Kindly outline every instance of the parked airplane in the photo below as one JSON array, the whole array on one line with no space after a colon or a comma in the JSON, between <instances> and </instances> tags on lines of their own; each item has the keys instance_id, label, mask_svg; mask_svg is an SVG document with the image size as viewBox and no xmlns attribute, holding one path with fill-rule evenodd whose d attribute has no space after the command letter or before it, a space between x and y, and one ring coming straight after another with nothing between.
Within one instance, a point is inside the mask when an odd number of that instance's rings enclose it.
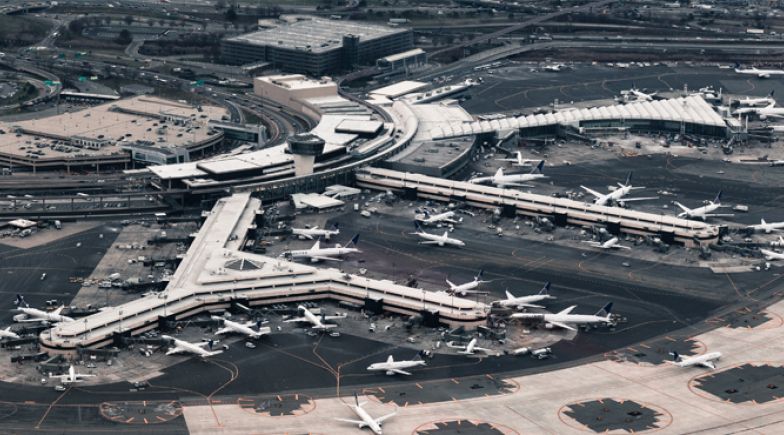
<instances>
[{"instance_id":1,"label":"parked airplane","mask_svg":"<svg viewBox=\"0 0 784 435\"><path fill-rule=\"evenodd\" d=\"M631 250L631 247L619 244L620 240L616 237L614 237L604 242L592 241L583 241L583 243L589 244L593 247L604 249L624 249Z\"/></svg>"},{"instance_id":2,"label":"parked airplane","mask_svg":"<svg viewBox=\"0 0 784 435\"><path fill-rule=\"evenodd\" d=\"M421 215L417 215L416 220L423 224L430 224L445 223L456 224L462 222L462 218L457 220L453 219L455 212L449 211L442 213L434 215L430 215L428 211L424 209L424 211Z\"/></svg>"},{"instance_id":3,"label":"parked airplane","mask_svg":"<svg viewBox=\"0 0 784 435\"><path fill-rule=\"evenodd\" d=\"M539 161L539 159L524 159L521 151L515 151L515 158L507 158L495 159L498 161L511 162L513 166L524 167L530 167L535 162Z\"/></svg>"},{"instance_id":4,"label":"parked airplane","mask_svg":"<svg viewBox=\"0 0 784 435\"><path fill-rule=\"evenodd\" d=\"M484 292L474 290L479 287L480 284L488 282L481 279L483 275L483 270L480 270L478 274L474 278L472 281L457 285L446 279L446 283L448 284L450 293L457 294L461 296L464 296L469 293L486 293Z\"/></svg>"},{"instance_id":5,"label":"parked airplane","mask_svg":"<svg viewBox=\"0 0 784 435\"><path fill-rule=\"evenodd\" d=\"M584 190L594 196L594 204L601 205L611 205L615 203L624 203L634 201L651 200L658 199L658 197L650 197L624 198L633 190L645 189L642 187L635 187L631 185L632 172L629 172L624 183L617 183L619 187L609 193L605 194L590 189L584 186L579 186Z\"/></svg>"},{"instance_id":6,"label":"parked airplane","mask_svg":"<svg viewBox=\"0 0 784 435\"><path fill-rule=\"evenodd\" d=\"M506 299L496 300L492 304L503 307L512 307L517 309L530 308L544 308L543 306L537 305L533 303L551 299L556 299L556 297L549 294L551 283L548 281L541 290L537 294L517 297L515 296L507 290L506 292Z\"/></svg>"},{"instance_id":7,"label":"parked airplane","mask_svg":"<svg viewBox=\"0 0 784 435\"><path fill-rule=\"evenodd\" d=\"M410 360L403 360L395 361L392 355L389 355L387 360L384 362L374 363L367 367L367 371L384 371L388 375L402 374L403 375L411 375L411 373L404 370L410 368L420 366L427 366L426 362L420 359Z\"/></svg>"},{"instance_id":8,"label":"parked airplane","mask_svg":"<svg viewBox=\"0 0 784 435\"><path fill-rule=\"evenodd\" d=\"M55 378L59 379L62 384L66 384L83 382L84 378L93 377L97 375L89 374L83 374L77 373L73 365L70 365L67 374L58 375L54 375L51 373L49 373L49 378Z\"/></svg>"},{"instance_id":9,"label":"parked airplane","mask_svg":"<svg viewBox=\"0 0 784 435\"><path fill-rule=\"evenodd\" d=\"M10 326L4 329L0 329L0 338L19 339L20 339L20 336L14 332L11 331L11 327Z\"/></svg>"},{"instance_id":10,"label":"parked airplane","mask_svg":"<svg viewBox=\"0 0 784 435\"><path fill-rule=\"evenodd\" d=\"M244 323L240 323L218 316L210 316L213 320L222 322L224 327L215 332L215 334L220 335L231 333L237 333L245 335L251 338L257 339L271 332L271 327L262 327L262 321L255 322L251 321ZM254 325L257 329L253 329Z\"/></svg>"},{"instance_id":11,"label":"parked airplane","mask_svg":"<svg viewBox=\"0 0 784 435\"><path fill-rule=\"evenodd\" d=\"M677 217L685 217L690 219L694 219L696 218L704 220L710 217L730 217L735 215L733 214L714 214L712 212L722 207L721 200L722 191L719 191L713 201L709 201L707 205L693 209L688 208L676 201L673 203L683 210L683 212L679 213Z\"/></svg>"},{"instance_id":12,"label":"parked airplane","mask_svg":"<svg viewBox=\"0 0 784 435\"><path fill-rule=\"evenodd\" d=\"M447 342L447 346L451 348L462 349L457 353L468 355L473 355L476 353L474 352L492 353L494 350L476 346L477 338L473 338L465 345L456 345L452 342Z\"/></svg>"},{"instance_id":13,"label":"parked airplane","mask_svg":"<svg viewBox=\"0 0 784 435\"><path fill-rule=\"evenodd\" d=\"M326 324L325 321L343 319L347 317L347 315L343 314L328 316L324 314L320 315L316 315L303 305L298 305L298 311L302 313L301 317L290 318L283 321L288 323L293 322L307 322L311 324L313 329L317 329L324 330L337 327L339 325L333 324Z\"/></svg>"},{"instance_id":14,"label":"parked airplane","mask_svg":"<svg viewBox=\"0 0 784 435\"><path fill-rule=\"evenodd\" d=\"M458 239L448 237L448 231L445 231L443 235L441 236L436 235L424 232L417 221L415 224L416 232L409 234L415 235L425 240L418 243L421 244L434 245L443 246L448 245L460 247L466 246L464 242Z\"/></svg>"},{"instance_id":15,"label":"parked airplane","mask_svg":"<svg viewBox=\"0 0 784 435\"><path fill-rule=\"evenodd\" d=\"M765 257L765 259L769 261L774 260L784 260L784 253L780 253L762 248L761 247L760 251Z\"/></svg>"},{"instance_id":16,"label":"parked airplane","mask_svg":"<svg viewBox=\"0 0 784 435\"><path fill-rule=\"evenodd\" d=\"M363 407L367 402L360 403L355 393L355 405L348 405L360 419L359 420L340 418L335 417L335 420L349 423L357 425L361 429L367 427L376 435L383 435L382 428L383 422L397 414L396 411L378 418L373 418Z\"/></svg>"},{"instance_id":17,"label":"parked airplane","mask_svg":"<svg viewBox=\"0 0 784 435\"><path fill-rule=\"evenodd\" d=\"M770 117L776 118L780 118L784 117L784 107L776 107L776 103L777 102L773 101L766 106L762 107L743 107L738 109L733 112L733 115L756 114L761 120L765 120Z\"/></svg>"},{"instance_id":18,"label":"parked airplane","mask_svg":"<svg viewBox=\"0 0 784 435\"><path fill-rule=\"evenodd\" d=\"M560 72L565 70L569 68L564 64L560 63L556 64L545 65L542 69L543 71L550 72Z\"/></svg>"},{"instance_id":19,"label":"parked airplane","mask_svg":"<svg viewBox=\"0 0 784 435\"><path fill-rule=\"evenodd\" d=\"M547 176L542 173L545 161L541 160L537 166L528 174L504 174L503 168L499 168L493 176L486 176L474 178L468 181L475 184L482 183L489 183L501 188L510 187L531 187L531 185L523 184L521 183L547 178Z\"/></svg>"},{"instance_id":20,"label":"parked airplane","mask_svg":"<svg viewBox=\"0 0 784 435\"><path fill-rule=\"evenodd\" d=\"M301 239L305 239L312 240L316 238L324 237L328 241L332 235L337 235L340 233L337 222L332 227L332 229L321 229L317 226L310 228L292 228L292 234L297 236Z\"/></svg>"},{"instance_id":21,"label":"parked airplane","mask_svg":"<svg viewBox=\"0 0 784 435\"><path fill-rule=\"evenodd\" d=\"M344 247L337 243L334 247L320 248L320 240L317 240L313 246L309 249L301 250L292 250L284 252L281 256L289 257L293 259L306 258L313 262L317 262L322 260L337 261L342 261L342 259L334 257L354 253L360 253L361 251L355 247L358 242L359 234L356 234L346 246Z\"/></svg>"},{"instance_id":22,"label":"parked airplane","mask_svg":"<svg viewBox=\"0 0 784 435\"><path fill-rule=\"evenodd\" d=\"M213 346L216 342L212 340L196 343L192 343L182 340L177 339L168 335L161 335L160 338L173 342L174 347L167 351L165 355L170 355L184 353L188 353L205 358L220 354L224 350L212 350ZM209 350L205 349L206 346Z\"/></svg>"},{"instance_id":23,"label":"parked airplane","mask_svg":"<svg viewBox=\"0 0 784 435\"><path fill-rule=\"evenodd\" d=\"M768 234L774 231L778 231L784 229L784 221L780 222L774 222L768 223L763 219L761 219L761 224L751 225L747 228L757 231L763 231Z\"/></svg>"},{"instance_id":24,"label":"parked airplane","mask_svg":"<svg viewBox=\"0 0 784 435\"><path fill-rule=\"evenodd\" d=\"M64 305L50 312L45 311L29 307L29 305L21 295L17 294L14 304L18 307L15 309L25 316L14 316L14 321L19 322L43 322L43 321L52 323L61 322L70 322L74 320L73 318L59 314L64 310Z\"/></svg>"},{"instance_id":25,"label":"parked airplane","mask_svg":"<svg viewBox=\"0 0 784 435\"><path fill-rule=\"evenodd\" d=\"M759 78L769 78L774 75L784 75L784 70L776 69L759 69L755 67L747 68L741 68L740 64L736 63L734 71L737 73L742 74L756 75Z\"/></svg>"},{"instance_id":26,"label":"parked airplane","mask_svg":"<svg viewBox=\"0 0 784 435\"><path fill-rule=\"evenodd\" d=\"M612 324L611 313L613 302L607 304L594 315L569 314L577 305L573 305L557 313L514 313L509 317L513 319L521 319L526 320L541 321L551 325L570 330L577 330L571 325L590 324Z\"/></svg>"},{"instance_id":27,"label":"parked airplane","mask_svg":"<svg viewBox=\"0 0 784 435\"><path fill-rule=\"evenodd\" d=\"M627 101L652 101L656 99L661 99L657 96L657 92L649 93L640 90L635 87L631 87L633 88L627 90L621 91L621 96Z\"/></svg>"},{"instance_id":28,"label":"parked airplane","mask_svg":"<svg viewBox=\"0 0 784 435\"><path fill-rule=\"evenodd\" d=\"M721 352L712 352L701 355L686 357L679 355L677 352L673 351L669 354L673 356L673 361L669 361L670 363L682 368L691 367L697 365L712 369L716 369L715 361L720 359L722 355Z\"/></svg>"},{"instance_id":29,"label":"parked airplane","mask_svg":"<svg viewBox=\"0 0 784 435\"><path fill-rule=\"evenodd\" d=\"M741 100L738 100L738 104L741 106L749 106L768 105L775 104L775 100L773 99L774 89L765 97L758 97L752 98L748 97L748 96Z\"/></svg>"}]
</instances>

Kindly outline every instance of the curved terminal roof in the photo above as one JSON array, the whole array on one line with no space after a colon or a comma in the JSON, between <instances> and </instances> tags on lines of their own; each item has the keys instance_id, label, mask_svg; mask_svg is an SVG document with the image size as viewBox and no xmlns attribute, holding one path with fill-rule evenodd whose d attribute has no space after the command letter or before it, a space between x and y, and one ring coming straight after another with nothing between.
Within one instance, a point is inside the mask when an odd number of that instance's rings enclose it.
<instances>
[{"instance_id":1,"label":"curved terminal roof","mask_svg":"<svg viewBox=\"0 0 784 435\"><path fill-rule=\"evenodd\" d=\"M483 120L468 122L453 122L436 127L431 130L431 136L435 139L440 139L508 130L547 126L559 124L578 124L584 121L634 120L683 122L718 127L726 127L724 119L699 95L654 101L644 101L625 104L590 108L571 109L549 114L539 114L490 120Z\"/></svg>"}]
</instances>

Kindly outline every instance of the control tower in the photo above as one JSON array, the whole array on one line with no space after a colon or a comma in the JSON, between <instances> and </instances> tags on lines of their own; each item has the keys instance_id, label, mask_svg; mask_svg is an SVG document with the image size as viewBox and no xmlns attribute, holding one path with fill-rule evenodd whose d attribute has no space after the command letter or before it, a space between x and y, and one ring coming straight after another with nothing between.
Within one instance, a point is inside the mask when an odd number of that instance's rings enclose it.
<instances>
[{"instance_id":1,"label":"control tower","mask_svg":"<svg viewBox=\"0 0 784 435\"><path fill-rule=\"evenodd\" d=\"M294 156L295 176L301 176L308 175L313 173L314 164L316 157L322 154L324 149L325 143L323 139L316 135L308 133L304 133L291 136L288 139L288 151Z\"/></svg>"}]
</instances>

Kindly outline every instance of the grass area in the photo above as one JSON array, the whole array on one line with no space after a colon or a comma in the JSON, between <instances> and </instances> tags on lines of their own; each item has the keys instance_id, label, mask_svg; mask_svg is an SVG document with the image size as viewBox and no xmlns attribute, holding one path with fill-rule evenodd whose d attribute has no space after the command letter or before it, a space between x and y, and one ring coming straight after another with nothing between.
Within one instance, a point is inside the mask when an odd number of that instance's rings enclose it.
<instances>
[{"instance_id":1,"label":"grass area","mask_svg":"<svg viewBox=\"0 0 784 435\"><path fill-rule=\"evenodd\" d=\"M49 31L51 25L48 21L28 16L14 16L0 15L0 47L15 47L29 45L33 44L43 39Z\"/></svg>"}]
</instances>

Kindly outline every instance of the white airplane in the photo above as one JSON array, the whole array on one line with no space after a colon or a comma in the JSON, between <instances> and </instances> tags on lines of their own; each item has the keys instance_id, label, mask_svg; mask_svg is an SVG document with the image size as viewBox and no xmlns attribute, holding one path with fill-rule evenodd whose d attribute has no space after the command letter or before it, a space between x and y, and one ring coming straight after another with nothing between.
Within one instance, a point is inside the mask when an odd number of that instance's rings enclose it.
<instances>
[{"instance_id":1,"label":"white airplane","mask_svg":"<svg viewBox=\"0 0 784 435\"><path fill-rule=\"evenodd\" d=\"M769 242L770 246L775 247L783 248L784 246L784 237L780 236L779 235L778 240Z\"/></svg>"},{"instance_id":2,"label":"white airplane","mask_svg":"<svg viewBox=\"0 0 784 435\"><path fill-rule=\"evenodd\" d=\"M337 261L342 261L342 259L334 257L354 253L362 253L356 246L358 242L359 235L357 233L345 247L338 244L331 248L320 248L320 240L317 240L313 246L309 249L301 250L293 250L284 252L281 256L290 257L293 259L306 258L313 262L317 262L322 260Z\"/></svg>"},{"instance_id":3,"label":"white airplane","mask_svg":"<svg viewBox=\"0 0 784 435\"><path fill-rule=\"evenodd\" d=\"M769 78L775 75L784 75L784 70L776 69L759 69L755 67L747 68L741 68L739 63L736 63L734 71L737 73L742 74L756 75L759 78Z\"/></svg>"},{"instance_id":4,"label":"white airplane","mask_svg":"<svg viewBox=\"0 0 784 435\"><path fill-rule=\"evenodd\" d=\"M763 219L761 219L761 224L751 225L747 228L757 231L763 231L768 234L774 231L778 231L784 229L784 221L780 222L774 222L768 223Z\"/></svg>"},{"instance_id":5,"label":"white airplane","mask_svg":"<svg viewBox=\"0 0 784 435\"><path fill-rule=\"evenodd\" d=\"M524 167L530 167L535 162L540 161L537 159L524 159L521 151L515 151L515 158L508 158L494 159L497 161L511 162L513 166Z\"/></svg>"},{"instance_id":6,"label":"white airplane","mask_svg":"<svg viewBox=\"0 0 784 435\"><path fill-rule=\"evenodd\" d=\"M348 405L360 419L359 420L340 418L335 417L335 420L357 425L359 429L368 428L376 435L383 435L382 426L384 421L396 415L396 411L378 418L374 418L362 407L368 402L359 402L358 398L355 393L355 405Z\"/></svg>"},{"instance_id":7,"label":"white airplane","mask_svg":"<svg viewBox=\"0 0 784 435\"><path fill-rule=\"evenodd\" d=\"M568 67L564 64L559 63L557 64L545 65L542 69L543 71L550 72L560 72L566 70Z\"/></svg>"},{"instance_id":8,"label":"white airplane","mask_svg":"<svg viewBox=\"0 0 784 435\"><path fill-rule=\"evenodd\" d=\"M212 340L196 343L192 343L177 339L168 335L161 335L162 339L168 340L174 342L174 347L167 351L165 355L170 355L182 353L189 353L205 358L220 354L223 350L212 351L213 346L216 342ZM205 349L205 347L209 348L210 350Z\"/></svg>"},{"instance_id":9,"label":"white airplane","mask_svg":"<svg viewBox=\"0 0 784 435\"><path fill-rule=\"evenodd\" d=\"M237 333L245 335L251 338L257 339L271 332L271 327L262 327L262 321L255 322L251 321L244 323L240 323L217 316L211 316L212 319L216 321L221 321L224 327L215 332L215 334L220 335L231 333ZM258 329L252 329L253 325Z\"/></svg>"},{"instance_id":10,"label":"white airplane","mask_svg":"<svg viewBox=\"0 0 784 435\"><path fill-rule=\"evenodd\" d=\"M673 356L674 361L667 361L672 364L682 368L691 367L697 365L714 370L716 367L714 362L720 359L722 355L721 352L712 352L701 355L686 357L679 355L677 352L673 351L669 354Z\"/></svg>"},{"instance_id":11,"label":"white airplane","mask_svg":"<svg viewBox=\"0 0 784 435\"><path fill-rule=\"evenodd\" d=\"M710 217L730 217L735 215L733 214L714 214L712 212L722 207L721 202L721 197L722 193L720 190L713 201L709 201L707 205L693 209L689 209L689 208L676 201L673 203L683 210L683 211L676 216L681 217L685 217L691 219L698 218L704 220Z\"/></svg>"},{"instance_id":12,"label":"white airplane","mask_svg":"<svg viewBox=\"0 0 784 435\"><path fill-rule=\"evenodd\" d=\"M49 312L34 308L31 308L21 295L17 294L15 305L18 307L15 309L25 316L14 316L14 321L19 322L48 322L52 323L63 322L69 322L74 321L74 319L60 314L63 310L65 306L62 306L53 311Z\"/></svg>"},{"instance_id":13,"label":"white airplane","mask_svg":"<svg viewBox=\"0 0 784 435\"><path fill-rule=\"evenodd\" d=\"M765 259L769 261L774 260L784 260L784 253L780 253L762 248L761 247L760 251L765 257Z\"/></svg>"},{"instance_id":14,"label":"white airplane","mask_svg":"<svg viewBox=\"0 0 784 435\"><path fill-rule=\"evenodd\" d=\"M611 313L613 302L607 304L594 315L589 315L569 314L577 305L573 305L557 313L514 313L509 317L513 319L521 319L526 320L541 321L551 325L570 330L577 330L571 325L578 324L612 324Z\"/></svg>"},{"instance_id":15,"label":"white airplane","mask_svg":"<svg viewBox=\"0 0 784 435\"><path fill-rule=\"evenodd\" d=\"M67 374L58 375L54 375L49 372L49 378L55 378L59 379L62 384L67 384L83 382L83 379L96 376L92 374L83 374L77 373L73 365L70 365Z\"/></svg>"},{"instance_id":16,"label":"white airplane","mask_svg":"<svg viewBox=\"0 0 784 435\"><path fill-rule=\"evenodd\" d=\"M551 299L556 299L556 297L549 294L551 283L547 282L541 290L537 294L517 297L508 291L506 291L506 299L494 301L492 304L502 307L512 307L519 310L525 308L544 308L543 306L537 305L533 303Z\"/></svg>"},{"instance_id":17,"label":"white airplane","mask_svg":"<svg viewBox=\"0 0 784 435\"><path fill-rule=\"evenodd\" d=\"M531 187L531 185L523 184L521 183L547 178L542 172L543 167L545 162L542 159L537 166L528 174L504 174L503 168L499 168L496 173L492 176L477 177L468 181L473 184L484 183L490 183L498 187L503 188L508 186L513 187Z\"/></svg>"},{"instance_id":18,"label":"white airplane","mask_svg":"<svg viewBox=\"0 0 784 435\"><path fill-rule=\"evenodd\" d=\"M298 236L299 239L303 239L313 240L314 238L318 238L323 237L327 240L329 240L331 236L340 234L340 232L337 224L334 224L332 229L321 229L317 226L310 228L292 228L292 234Z\"/></svg>"},{"instance_id":19,"label":"white airplane","mask_svg":"<svg viewBox=\"0 0 784 435\"><path fill-rule=\"evenodd\" d=\"M619 244L620 240L616 237L614 237L604 242L592 241L583 241L583 243L586 243L594 247L602 249L624 249L631 250L631 247Z\"/></svg>"},{"instance_id":20,"label":"white airplane","mask_svg":"<svg viewBox=\"0 0 784 435\"><path fill-rule=\"evenodd\" d=\"M462 222L462 218L457 220L453 219L455 212L449 211L442 213L434 215L430 215L428 211L424 209L424 211L421 215L417 215L415 219L419 222L423 224L436 224L442 222L452 224L456 224Z\"/></svg>"},{"instance_id":21,"label":"white airplane","mask_svg":"<svg viewBox=\"0 0 784 435\"><path fill-rule=\"evenodd\" d=\"M390 354L385 362L374 363L367 367L367 371L384 371L388 375L402 374L403 375L411 375L411 373L404 370L410 368L420 366L427 366L426 362L420 359L410 360L403 360L395 361Z\"/></svg>"},{"instance_id":22,"label":"white airplane","mask_svg":"<svg viewBox=\"0 0 784 435\"><path fill-rule=\"evenodd\" d=\"M776 107L776 102L774 101L763 107L743 107L736 110L732 115L756 114L761 120L765 120L768 118L780 118L784 117L784 107Z\"/></svg>"},{"instance_id":23,"label":"white airplane","mask_svg":"<svg viewBox=\"0 0 784 435\"><path fill-rule=\"evenodd\" d=\"M461 247L465 246L464 242L458 239L448 237L448 230L444 232L444 234L440 236L424 232L417 222L415 224L416 232L409 234L415 235L425 240L418 243L420 244L444 246L447 245Z\"/></svg>"},{"instance_id":24,"label":"white airplane","mask_svg":"<svg viewBox=\"0 0 784 435\"><path fill-rule=\"evenodd\" d=\"M773 99L774 89L765 97L758 97L752 98L748 96L741 100L738 100L738 104L741 106L749 106L768 105L775 104L775 100Z\"/></svg>"},{"instance_id":25,"label":"white airplane","mask_svg":"<svg viewBox=\"0 0 784 435\"><path fill-rule=\"evenodd\" d=\"M447 342L447 346L451 348L462 349L457 353L467 355L473 355L477 352L490 353L494 350L476 346L477 338L473 338L465 345L456 345L452 342Z\"/></svg>"},{"instance_id":26,"label":"white airplane","mask_svg":"<svg viewBox=\"0 0 784 435\"><path fill-rule=\"evenodd\" d=\"M630 90L621 91L622 97L627 101L653 101L657 96L657 92L649 93L644 92L640 90L633 86Z\"/></svg>"},{"instance_id":27,"label":"white airplane","mask_svg":"<svg viewBox=\"0 0 784 435\"><path fill-rule=\"evenodd\" d=\"M624 197L634 190L644 189L644 187L635 187L631 185L632 172L629 172L624 183L617 183L619 187L606 194L604 194L581 185L580 187L587 192L594 196L594 204L601 205L611 205L615 203L619 203L623 204L627 202L636 201L651 200L658 199L658 197L648 197L626 198Z\"/></svg>"},{"instance_id":28,"label":"white airplane","mask_svg":"<svg viewBox=\"0 0 784 435\"><path fill-rule=\"evenodd\" d=\"M284 322L290 323L293 322L307 322L311 324L313 329L317 329L324 330L337 327L337 324L327 324L323 322L331 320L337 320L346 318L348 314L341 314L329 316L323 314L319 316L313 313L303 305L298 305L298 311L302 313L302 317L297 317L284 320Z\"/></svg>"},{"instance_id":29,"label":"white airplane","mask_svg":"<svg viewBox=\"0 0 784 435\"><path fill-rule=\"evenodd\" d=\"M488 282L481 279L483 275L483 270L480 270L478 274L474 278L472 281L457 285L446 279L446 283L448 284L449 288L448 292L462 296L464 296L470 293L486 293L484 292L474 290L479 287L480 284Z\"/></svg>"},{"instance_id":30,"label":"white airplane","mask_svg":"<svg viewBox=\"0 0 784 435\"><path fill-rule=\"evenodd\" d=\"M10 326L4 329L0 329L0 338L16 339L20 339L21 337L17 334L15 332L11 331L11 327Z\"/></svg>"}]
</instances>

